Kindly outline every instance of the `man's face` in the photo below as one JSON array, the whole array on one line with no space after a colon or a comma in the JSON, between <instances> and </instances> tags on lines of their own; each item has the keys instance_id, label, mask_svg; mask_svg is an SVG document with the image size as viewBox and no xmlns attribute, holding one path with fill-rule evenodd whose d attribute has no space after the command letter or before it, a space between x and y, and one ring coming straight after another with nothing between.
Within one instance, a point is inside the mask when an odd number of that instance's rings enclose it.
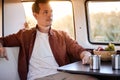
<instances>
[{"instance_id":1,"label":"man's face","mask_svg":"<svg viewBox=\"0 0 120 80\"><path fill-rule=\"evenodd\" d=\"M39 26L46 27L50 27L52 23L52 18L53 14L52 16L52 11L51 7L49 3L47 4L42 4L40 3L39 5L40 9L39 13L34 13L34 17L35 17L37 21Z\"/></svg>"}]
</instances>

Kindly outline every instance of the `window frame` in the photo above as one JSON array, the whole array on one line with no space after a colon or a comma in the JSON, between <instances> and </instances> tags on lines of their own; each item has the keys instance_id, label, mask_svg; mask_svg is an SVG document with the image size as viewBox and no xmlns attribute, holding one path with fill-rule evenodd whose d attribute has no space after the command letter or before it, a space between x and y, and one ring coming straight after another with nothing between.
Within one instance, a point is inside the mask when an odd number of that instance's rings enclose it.
<instances>
[{"instance_id":1,"label":"window frame","mask_svg":"<svg viewBox=\"0 0 120 80\"><path fill-rule=\"evenodd\" d=\"M110 42L95 42L91 41L90 36L90 28L89 21L90 23L89 18L88 11L88 7L87 3L90 1L99 2L113 2L111 1L116 2L120 0L85 0L85 4L84 2L85 7L85 11L86 23L87 31L88 37L87 35L88 39L88 42L91 44L95 44L99 45L97 44L103 45L107 45L109 43L114 43L116 45L120 45L120 43Z\"/></svg>"},{"instance_id":2,"label":"window frame","mask_svg":"<svg viewBox=\"0 0 120 80\"><path fill-rule=\"evenodd\" d=\"M75 22L74 11L73 4L71 0L49 0L52 1L70 1L72 6L72 10L73 18L73 27L74 31L73 29L73 35L74 35L73 39L76 40L76 35ZM36 0L21 0L21 2L34 2ZM70 35L70 37L71 37L71 36Z\"/></svg>"}]
</instances>

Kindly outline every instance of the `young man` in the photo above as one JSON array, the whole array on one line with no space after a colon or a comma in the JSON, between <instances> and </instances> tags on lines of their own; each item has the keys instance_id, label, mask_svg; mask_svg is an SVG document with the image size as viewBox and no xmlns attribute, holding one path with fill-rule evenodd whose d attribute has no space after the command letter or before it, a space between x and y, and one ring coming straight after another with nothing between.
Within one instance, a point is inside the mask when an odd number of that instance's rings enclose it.
<instances>
[{"instance_id":1,"label":"young man","mask_svg":"<svg viewBox=\"0 0 120 80\"><path fill-rule=\"evenodd\" d=\"M5 47L18 46L20 47L19 57L18 64L18 69L19 75L21 80L33 80L38 78L43 77L48 75L57 73L57 68L66 64L70 63L70 59L69 57L71 56L78 60L82 59L82 63L85 64L87 64L89 60L89 56L92 54L88 52L74 40L73 40L68 36L66 32L62 31L58 31L51 28L52 22L52 10L51 8L48 0L36 0L33 5L32 7L33 15L37 21L37 23L36 27L29 30L20 30L18 33L14 34L4 37L0 38L0 40L1 44ZM6 58L7 60L7 57L3 47L1 47L0 50L0 57Z\"/></svg>"}]
</instances>

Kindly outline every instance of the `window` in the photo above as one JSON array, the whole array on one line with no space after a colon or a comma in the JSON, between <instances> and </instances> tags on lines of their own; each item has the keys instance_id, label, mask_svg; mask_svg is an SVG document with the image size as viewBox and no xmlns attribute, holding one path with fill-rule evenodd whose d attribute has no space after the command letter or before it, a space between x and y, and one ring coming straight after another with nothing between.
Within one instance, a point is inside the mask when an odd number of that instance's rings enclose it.
<instances>
[{"instance_id":1,"label":"window","mask_svg":"<svg viewBox=\"0 0 120 80\"><path fill-rule=\"evenodd\" d=\"M95 1L91 0L93 1L87 1L86 4L87 20L88 20L87 27L88 27L89 41L92 43L109 43L109 42L117 44L118 43L120 43L120 4L119 6L120 2L120 1L107 1L109 0L105 1Z\"/></svg>"},{"instance_id":2,"label":"window","mask_svg":"<svg viewBox=\"0 0 120 80\"><path fill-rule=\"evenodd\" d=\"M69 1L50 1L51 6L53 9L53 21L52 28L66 31L74 40L75 35L74 37L74 29L73 16L73 12L72 3ZM33 16L32 13L31 7L33 3L34 2L23 2L23 5L25 10L26 18L26 22L27 22L29 27L32 28L30 27L35 27L36 23L36 21Z\"/></svg>"}]
</instances>

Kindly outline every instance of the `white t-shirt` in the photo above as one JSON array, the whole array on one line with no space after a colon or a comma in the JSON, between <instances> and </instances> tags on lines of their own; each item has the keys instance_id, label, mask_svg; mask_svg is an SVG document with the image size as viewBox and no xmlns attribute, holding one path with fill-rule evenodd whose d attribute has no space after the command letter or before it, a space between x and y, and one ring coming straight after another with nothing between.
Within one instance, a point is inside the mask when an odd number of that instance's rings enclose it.
<instances>
[{"instance_id":1,"label":"white t-shirt","mask_svg":"<svg viewBox=\"0 0 120 80\"><path fill-rule=\"evenodd\" d=\"M48 34L46 33L41 33L41 32L37 30L37 32L34 46L33 50L29 64L29 70L27 78L27 80L32 80L46 76L52 74L58 73L57 71L58 65L53 55L50 47L49 42Z\"/></svg>"}]
</instances>

